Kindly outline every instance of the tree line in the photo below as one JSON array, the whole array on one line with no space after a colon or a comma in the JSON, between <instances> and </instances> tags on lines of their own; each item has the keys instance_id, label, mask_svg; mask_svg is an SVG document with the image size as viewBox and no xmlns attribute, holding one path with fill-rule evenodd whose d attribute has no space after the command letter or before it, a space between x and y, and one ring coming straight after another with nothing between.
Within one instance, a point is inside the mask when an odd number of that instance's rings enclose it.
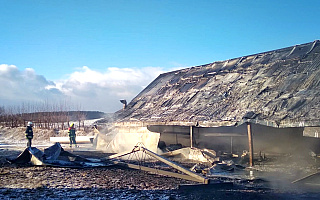
<instances>
[{"instance_id":1,"label":"tree line","mask_svg":"<svg viewBox=\"0 0 320 200\"><path fill-rule=\"evenodd\" d=\"M34 127L45 129L53 129L64 130L69 127L71 122L76 122L75 125L79 128L85 129L85 123L87 112L85 111L81 111L79 106L76 111L69 111L73 108L66 103L52 104L47 103L43 104L24 104L17 106L0 106L0 125L7 127L15 127L26 126L29 121L33 122Z\"/></svg>"}]
</instances>

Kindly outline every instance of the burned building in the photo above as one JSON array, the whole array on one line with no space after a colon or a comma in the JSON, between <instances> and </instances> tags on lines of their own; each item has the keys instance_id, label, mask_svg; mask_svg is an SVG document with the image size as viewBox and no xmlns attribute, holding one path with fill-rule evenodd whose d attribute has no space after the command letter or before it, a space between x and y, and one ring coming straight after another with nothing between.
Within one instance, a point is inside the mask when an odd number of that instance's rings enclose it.
<instances>
[{"instance_id":1,"label":"burned building","mask_svg":"<svg viewBox=\"0 0 320 200\"><path fill-rule=\"evenodd\" d=\"M310 148L315 152L320 144L319 136L320 126L320 42L317 40L313 42L280 49L202 65L161 74L130 102L125 109L116 112L118 119L116 126L120 127L128 132L136 132L142 130L160 133L160 140L168 144L181 144L185 146L195 146L206 147L228 151L240 151L246 149L254 148L256 152L261 151L279 152Z\"/></svg>"}]
</instances>

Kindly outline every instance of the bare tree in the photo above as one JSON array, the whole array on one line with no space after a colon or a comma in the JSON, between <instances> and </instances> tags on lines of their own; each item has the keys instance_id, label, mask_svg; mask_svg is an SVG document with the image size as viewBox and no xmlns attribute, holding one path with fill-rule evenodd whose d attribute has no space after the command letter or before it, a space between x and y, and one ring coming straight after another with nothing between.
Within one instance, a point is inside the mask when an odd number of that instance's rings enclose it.
<instances>
[{"instance_id":1,"label":"bare tree","mask_svg":"<svg viewBox=\"0 0 320 200\"><path fill-rule=\"evenodd\" d=\"M32 121L37 128L54 129L65 129L69 127L72 115L78 123L79 129L82 128L84 129L85 127L86 112L81 111L81 104L77 105L75 109L73 109L73 105L66 101L66 100L58 102L50 102L47 100L41 103L34 103L26 102L16 106L5 106L0 107L0 124L7 126L14 127L21 126L25 126L28 121Z\"/></svg>"}]
</instances>

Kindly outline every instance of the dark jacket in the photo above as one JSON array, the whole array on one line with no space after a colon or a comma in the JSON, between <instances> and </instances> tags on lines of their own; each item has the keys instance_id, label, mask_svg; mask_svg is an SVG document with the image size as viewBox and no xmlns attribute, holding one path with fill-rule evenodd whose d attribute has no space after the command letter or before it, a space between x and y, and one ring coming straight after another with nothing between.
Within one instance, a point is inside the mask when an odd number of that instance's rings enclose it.
<instances>
[{"instance_id":1,"label":"dark jacket","mask_svg":"<svg viewBox=\"0 0 320 200\"><path fill-rule=\"evenodd\" d=\"M27 126L27 128L25 132L26 136L26 138L28 138L32 139L33 137L33 131L31 126Z\"/></svg>"},{"instance_id":2,"label":"dark jacket","mask_svg":"<svg viewBox=\"0 0 320 200\"><path fill-rule=\"evenodd\" d=\"M68 128L69 137L76 137L75 130L75 128L71 127Z\"/></svg>"}]
</instances>

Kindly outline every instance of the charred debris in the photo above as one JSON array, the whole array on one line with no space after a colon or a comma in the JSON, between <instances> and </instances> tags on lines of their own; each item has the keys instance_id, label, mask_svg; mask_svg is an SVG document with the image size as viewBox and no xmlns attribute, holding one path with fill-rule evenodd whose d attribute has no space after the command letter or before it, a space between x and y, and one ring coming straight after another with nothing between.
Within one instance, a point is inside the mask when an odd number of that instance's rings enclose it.
<instances>
[{"instance_id":1,"label":"charred debris","mask_svg":"<svg viewBox=\"0 0 320 200\"><path fill-rule=\"evenodd\" d=\"M255 161L267 158L267 155L294 155L297 159L304 158L318 159L320 151L320 141L319 137L320 127L320 40L312 42L275 50L207 64L161 74L121 110L115 113L118 120L115 125L124 129L136 129L136 127L145 127L151 132L160 133L160 146L169 147L179 144L184 147L214 149L219 157L226 152L230 155L236 154L239 158L244 152L248 157L248 166L253 167Z\"/></svg>"},{"instance_id":2,"label":"charred debris","mask_svg":"<svg viewBox=\"0 0 320 200\"><path fill-rule=\"evenodd\" d=\"M223 185L228 187L233 185L233 181L223 181L216 179L217 175L213 175L212 170L221 172L226 171L234 171L235 167L242 170L246 167L235 165L231 160L228 162L221 162L213 150L190 148L183 148L160 155L149 150L141 143L136 145L131 151L110 155L106 157L96 158L90 158L77 155L64 150L58 142L42 151L35 147L27 147L20 155L15 158L7 158L7 161L16 165L28 165L54 167L73 168L85 168L108 167L116 166L129 168L148 172L161 175L169 176L190 181L195 183L206 184ZM189 169L186 163L190 164L191 163L198 163ZM173 161L175 157L177 162Z\"/></svg>"}]
</instances>

